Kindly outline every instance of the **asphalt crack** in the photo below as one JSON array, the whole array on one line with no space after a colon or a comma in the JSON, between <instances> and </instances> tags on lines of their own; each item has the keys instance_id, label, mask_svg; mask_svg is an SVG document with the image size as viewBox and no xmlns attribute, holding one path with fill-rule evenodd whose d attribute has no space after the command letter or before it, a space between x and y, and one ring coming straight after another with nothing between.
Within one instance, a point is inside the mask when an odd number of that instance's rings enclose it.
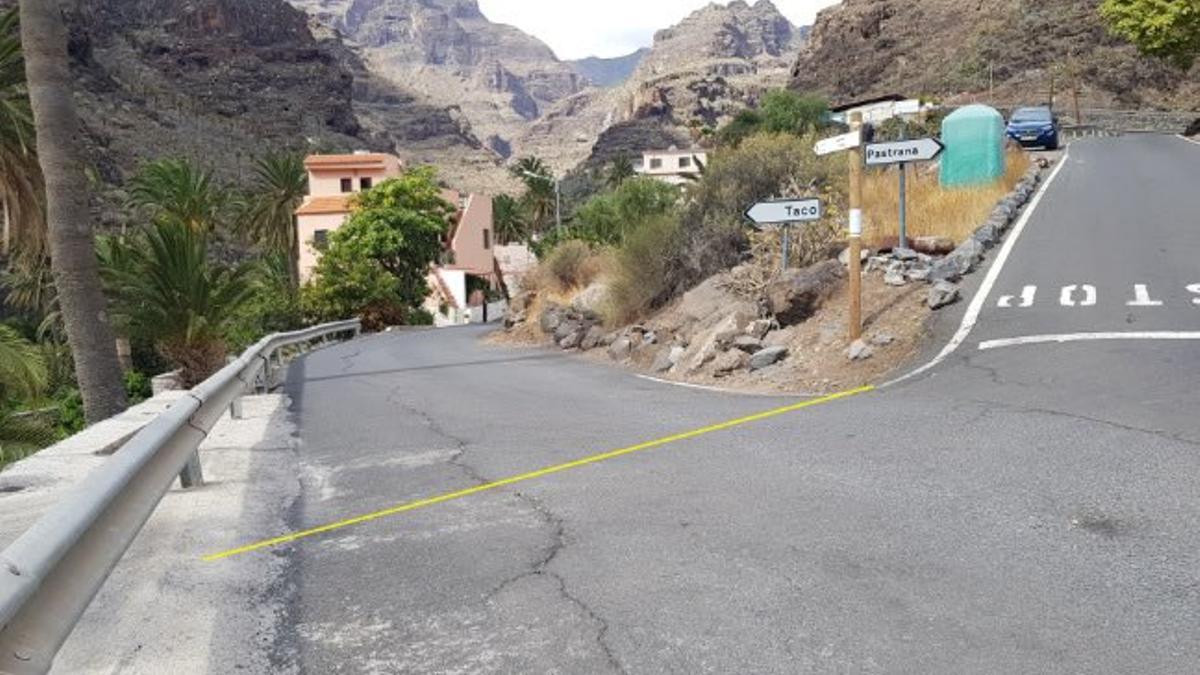
<instances>
[{"instance_id":1,"label":"asphalt crack","mask_svg":"<svg viewBox=\"0 0 1200 675\"><path fill-rule=\"evenodd\" d=\"M1042 414L1098 424L1124 431L1148 435L1165 440L1176 442L1192 446L1200 447L1200 440L1195 440L1176 433L1172 433L1159 429L1152 429L1125 424L1104 419L1050 408L1023 406L977 399L971 399L978 404L998 408L1011 412Z\"/></svg>"},{"instance_id":2,"label":"asphalt crack","mask_svg":"<svg viewBox=\"0 0 1200 675\"><path fill-rule=\"evenodd\" d=\"M513 584L529 578L545 578L554 581L562 599L576 607L581 615L596 628L595 640L597 647L613 671L624 675L628 672L616 656L607 639L610 628L609 623L584 600L570 592L566 579L560 574L548 568L567 545L568 537L563 519L552 512L541 500L521 491L512 493L532 510L550 531L550 543L532 564L529 570L504 580L485 594L484 603L489 602ZM388 400L416 417L434 434L447 440L455 452L446 462L457 468L469 479L478 485L494 482L482 474L466 460L470 444L468 440L449 431L429 413L400 400L402 387L396 387L388 394Z\"/></svg>"}]
</instances>

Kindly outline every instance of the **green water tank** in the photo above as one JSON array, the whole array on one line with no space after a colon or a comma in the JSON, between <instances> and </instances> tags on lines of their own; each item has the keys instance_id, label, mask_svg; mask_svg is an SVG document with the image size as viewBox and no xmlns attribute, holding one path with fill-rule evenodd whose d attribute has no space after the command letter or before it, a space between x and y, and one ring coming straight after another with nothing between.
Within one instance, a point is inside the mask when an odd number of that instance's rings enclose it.
<instances>
[{"instance_id":1,"label":"green water tank","mask_svg":"<svg viewBox=\"0 0 1200 675\"><path fill-rule=\"evenodd\" d=\"M944 119L941 129L945 150L941 157L940 174L941 184L946 187L964 187L991 183L1001 178L1005 172L1005 125L1003 117L997 110L985 105L969 105L956 110Z\"/></svg>"}]
</instances>

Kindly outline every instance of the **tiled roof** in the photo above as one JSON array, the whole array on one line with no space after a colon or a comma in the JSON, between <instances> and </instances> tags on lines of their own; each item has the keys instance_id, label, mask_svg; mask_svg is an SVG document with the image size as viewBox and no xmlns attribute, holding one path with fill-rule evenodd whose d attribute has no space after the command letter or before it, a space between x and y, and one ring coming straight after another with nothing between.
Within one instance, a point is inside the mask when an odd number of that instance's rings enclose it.
<instances>
[{"instance_id":1,"label":"tiled roof","mask_svg":"<svg viewBox=\"0 0 1200 675\"><path fill-rule=\"evenodd\" d=\"M296 215L317 215L328 214L349 213L354 194L330 196L311 197L296 211Z\"/></svg>"},{"instance_id":2,"label":"tiled roof","mask_svg":"<svg viewBox=\"0 0 1200 675\"><path fill-rule=\"evenodd\" d=\"M309 155L305 161L305 167L309 169L339 169L351 167L372 168L383 168L391 158L389 155L380 153L368 153L364 154Z\"/></svg>"}]
</instances>

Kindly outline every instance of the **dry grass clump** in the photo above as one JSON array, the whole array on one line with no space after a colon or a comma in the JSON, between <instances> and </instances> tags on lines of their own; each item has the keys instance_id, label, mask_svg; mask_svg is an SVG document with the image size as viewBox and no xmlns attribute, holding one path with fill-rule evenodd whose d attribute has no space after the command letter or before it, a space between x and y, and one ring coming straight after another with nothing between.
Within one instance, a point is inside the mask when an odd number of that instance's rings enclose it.
<instances>
[{"instance_id":1,"label":"dry grass clump","mask_svg":"<svg viewBox=\"0 0 1200 675\"><path fill-rule=\"evenodd\" d=\"M1008 194L1020 180L1031 164L1028 154L1020 149L1008 149L1006 176L992 185L967 188L941 188L937 170L929 171L918 165L908 166L908 237L943 236L961 242L970 237L976 228L984 222L998 201ZM895 241L899 233L899 190L897 169L868 171L864 181L865 239L870 246Z\"/></svg>"},{"instance_id":2,"label":"dry grass clump","mask_svg":"<svg viewBox=\"0 0 1200 675\"><path fill-rule=\"evenodd\" d=\"M569 297L576 291L585 288L599 278L609 273L613 267L613 255L605 249L595 250L585 242L578 240L568 240L555 247L524 280L523 288L535 292L539 297L551 295Z\"/></svg>"}]
</instances>

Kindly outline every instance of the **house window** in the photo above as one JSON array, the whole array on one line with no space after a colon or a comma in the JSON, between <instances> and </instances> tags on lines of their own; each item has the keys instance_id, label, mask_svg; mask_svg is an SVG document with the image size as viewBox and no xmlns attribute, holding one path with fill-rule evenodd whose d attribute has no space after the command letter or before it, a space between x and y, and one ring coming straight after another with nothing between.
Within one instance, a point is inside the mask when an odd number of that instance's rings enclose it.
<instances>
[{"instance_id":1,"label":"house window","mask_svg":"<svg viewBox=\"0 0 1200 675\"><path fill-rule=\"evenodd\" d=\"M483 248L486 250L491 248L491 231L487 229L483 229Z\"/></svg>"},{"instance_id":2,"label":"house window","mask_svg":"<svg viewBox=\"0 0 1200 675\"><path fill-rule=\"evenodd\" d=\"M650 169L661 169L663 165L663 160L660 158L651 158L649 164Z\"/></svg>"},{"instance_id":3,"label":"house window","mask_svg":"<svg viewBox=\"0 0 1200 675\"><path fill-rule=\"evenodd\" d=\"M328 246L328 230L321 229L314 232L313 241L313 247L320 252L326 250Z\"/></svg>"},{"instance_id":4,"label":"house window","mask_svg":"<svg viewBox=\"0 0 1200 675\"><path fill-rule=\"evenodd\" d=\"M366 191L371 189L373 185L373 181L371 177L364 177L360 179L360 186L361 190Z\"/></svg>"},{"instance_id":5,"label":"house window","mask_svg":"<svg viewBox=\"0 0 1200 675\"><path fill-rule=\"evenodd\" d=\"M690 157L680 157L678 160L678 167L681 169L686 169L692 167L692 162Z\"/></svg>"},{"instance_id":6,"label":"house window","mask_svg":"<svg viewBox=\"0 0 1200 675\"><path fill-rule=\"evenodd\" d=\"M349 193L353 191L353 180L350 178L341 178L341 193Z\"/></svg>"}]
</instances>

